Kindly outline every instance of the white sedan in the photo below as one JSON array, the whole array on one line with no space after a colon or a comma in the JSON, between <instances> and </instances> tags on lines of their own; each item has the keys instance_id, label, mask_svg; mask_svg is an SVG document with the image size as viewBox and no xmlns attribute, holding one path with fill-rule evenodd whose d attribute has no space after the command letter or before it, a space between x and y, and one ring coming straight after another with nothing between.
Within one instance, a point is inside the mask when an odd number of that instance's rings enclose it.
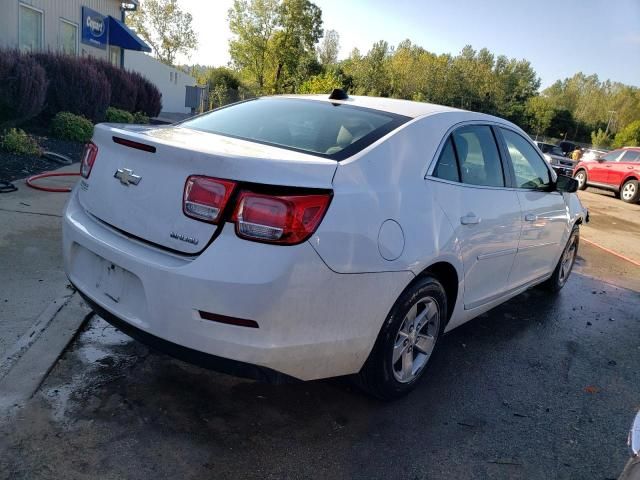
<instances>
[{"instance_id":1,"label":"white sedan","mask_svg":"<svg viewBox=\"0 0 640 480\"><path fill-rule=\"evenodd\" d=\"M98 124L82 158L82 179L72 193L65 210L63 233L65 268L70 281L102 317L130 335L178 357L236 375L276 381L357 374L361 387L381 398L395 398L411 390L423 374L443 334L541 282L556 292L567 282L578 249L578 226L588 218L575 194L575 180L556 176L528 136L512 123L495 117L426 103L352 96L336 91L330 96L270 96L235 104L168 127Z\"/></svg>"}]
</instances>

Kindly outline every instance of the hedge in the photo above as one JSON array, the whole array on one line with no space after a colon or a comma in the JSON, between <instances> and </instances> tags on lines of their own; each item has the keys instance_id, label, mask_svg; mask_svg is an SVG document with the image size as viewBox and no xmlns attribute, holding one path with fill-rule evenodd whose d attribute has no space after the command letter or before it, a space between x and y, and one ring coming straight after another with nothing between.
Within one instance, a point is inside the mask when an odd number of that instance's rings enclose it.
<instances>
[{"instance_id":1,"label":"hedge","mask_svg":"<svg viewBox=\"0 0 640 480\"><path fill-rule=\"evenodd\" d=\"M23 54L16 50L5 50L0 52L0 127L13 126L35 117L42 111L45 100L47 85L46 71L31 57Z\"/></svg>"},{"instance_id":2,"label":"hedge","mask_svg":"<svg viewBox=\"0 0 640 480\"><path fill-rule=\"evenodd\" d=\"M89 57L78 57L55 53L21 53L15 50L0 50L0 126L4 123L11 126L37 116L42 122L49 122L58 112L68 112L85 117L96 123L105 120L107 108L111 106L133 113L140 112L149 117L157 116L162 108L161 94L155 85L138 73L121 69L105 61Z\"/></svg>"},{"instance_id":3,"label":"hedge","mask_svg":"<svg viewBox=\"0 0 640 480\"><path fill-rule=\"evenodd\" d=\"M49 83L47 90L46 103L42 116L46 119L52 119L58 112L66 111L89 118L95 122L103 120L111 99L111 86L107 77L97 66L95 60L87 57L81 58L55 53L34 53L34 58L45 69Z\"/></svg>"}]
</instances>

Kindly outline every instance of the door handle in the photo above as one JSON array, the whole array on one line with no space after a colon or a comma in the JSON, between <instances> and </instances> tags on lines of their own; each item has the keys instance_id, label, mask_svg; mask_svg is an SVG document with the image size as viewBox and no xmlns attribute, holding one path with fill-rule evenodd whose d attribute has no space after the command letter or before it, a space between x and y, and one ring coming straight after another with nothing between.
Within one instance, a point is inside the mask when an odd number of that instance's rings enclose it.
<instances>
[{"instance_id":1,"label":"door handle","mask_svg":"<svg viewBox=\"0 0 640 480\"><path fill-rule=\"evenodd\" d=\"M533 214L526 214L524 218L526 222L534 222L538 219L537 215Z\"/></svg>"},{"instance_id":2,"label":"door handle","mask_svg":"<svg viewBox=\"0 0 640 480\"><path fill-rule=\"evenodd\" d=\"M632 166L627 166L628 171L629 170L632 170L636 167Z\"/></svg>"},{"instance_id":3,"label":"door handle","mask_svg":"<svg viewBox=\"0 0 640 480\"><path fill-rule=\"evenodd\" d=\"M460 218L460 221L462 225L470 225L479 224L482 220L474 214L470 213Z\"/></svg>"}]
</instances>

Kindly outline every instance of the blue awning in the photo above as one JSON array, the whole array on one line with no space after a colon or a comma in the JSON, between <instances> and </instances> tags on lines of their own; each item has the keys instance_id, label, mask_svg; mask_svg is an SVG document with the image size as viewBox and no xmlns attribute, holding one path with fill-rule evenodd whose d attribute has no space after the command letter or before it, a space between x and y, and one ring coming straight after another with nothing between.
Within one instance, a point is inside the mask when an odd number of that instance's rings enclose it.
<instances>
[{"instance_id":1,"label":"blue awning","mask_svg":"<svg viewBox=\"0 0 640 480\"><path fill-rule=\"evenodd\" d=\"M148 52L152 51L150 47L134 32L122 22L110 16L108 17L109 25L109 44L117 46L124 49Z\"/></svg>"}]
</instances>

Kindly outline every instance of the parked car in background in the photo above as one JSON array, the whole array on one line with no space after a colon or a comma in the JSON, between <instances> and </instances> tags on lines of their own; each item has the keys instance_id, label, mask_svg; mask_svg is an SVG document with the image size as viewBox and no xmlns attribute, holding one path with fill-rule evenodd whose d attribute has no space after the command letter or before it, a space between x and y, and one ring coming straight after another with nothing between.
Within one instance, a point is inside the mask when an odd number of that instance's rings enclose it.
<instances>
[{"instance_id":1,"label":"parked car in background","mask_svg":"<svg viewBox=\"0 0 640 480\"><path fill-rule=\"evenodd\" d=\"M557 146L559 146L565 156L570 155L575 149L580 147L576 143L564 140L558 142Z\"/></svg>"},{"instance_id":2,"label":"parked car in background","mask_svg":"<svg viewBox=\"0 0 640 480\"><path fill-rule=\"evenodd\" d=\"M579 161L574 170L574 178L579 182L579 189L583 190L590 186L613 191L617 197L628 203L636 203L640 198L640 190L639 186L640 176L640 147L625 147L608 153L594 161Z\"/></svg>"},{"instance_id":3,"label":"parked car in background","mask_svg":"<svg viewBox=\"0 0 640 480\"><path fill-rule=\"evenodd\" d=\"M572 176L573 170L576 164L571 158L565 157L560 146L542 142L536 142L536 144L540 149L545 159L559 175L563 175Z\"/></svg>"},{"instance_id":4,"label":"parked car in background","mask_svg":"<svg viewBox=\"0 0 640 480\"><path fill-rule=\"evenodd\" d=\"M385 400L410 392L421 377L444 333L540 283L553 293L563 287L569 276L578 250L580 224L589 219L575 192L579 184L570 177L557 177L528 136L514 124L497 117L430 104L382 98L350 97L340 91L327 95L264 97L231 105L168 127L131 127L99 123L81 161L82 178L70 196L63 218L64 267L70 280L98 313L124 332L179 357L237 375L280 381L292 377L303 381L355 373L362 388Z\"/></svg>"},{"instance_id":5,"label":"parked car in background","mask_svg":"<svg viewBox=\"0 0 640 480\"><path fill-rule=\"evenodd\" d=\"M607 150L591 149L585 149L581 158L580 161L595 161L596 159L601 157L607 154Z\"/></svg>"}]
</instances>

